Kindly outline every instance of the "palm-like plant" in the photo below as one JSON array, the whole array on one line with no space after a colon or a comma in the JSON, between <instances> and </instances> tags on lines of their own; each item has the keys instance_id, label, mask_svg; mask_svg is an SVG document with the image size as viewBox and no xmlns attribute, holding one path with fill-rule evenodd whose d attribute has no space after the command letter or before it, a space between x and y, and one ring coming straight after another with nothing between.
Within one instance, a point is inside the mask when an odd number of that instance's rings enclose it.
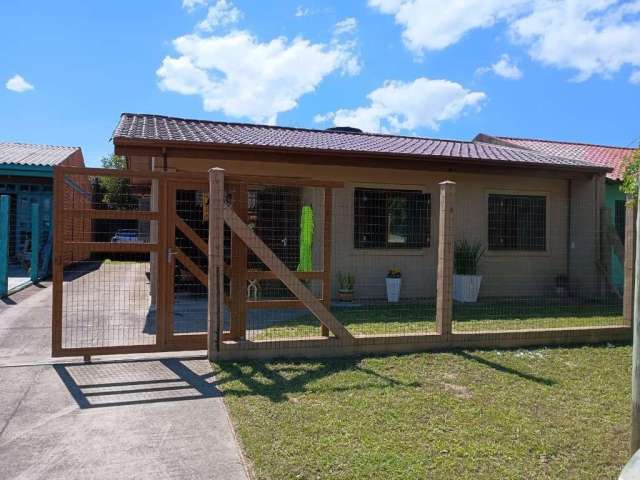
<instances>
[{"instance_id":1,"label":"palm-like plant","mask_svg":"<svg viewBox=\"0 0 640 480\"><path fill-rule=\"evenodd\" d=\"M479 261L485 252L485 248L483 247L481 242L470 242L465 239L455 241L454 250L454 272L458 275L477 275Z\"/></svg>"}]
</instances>

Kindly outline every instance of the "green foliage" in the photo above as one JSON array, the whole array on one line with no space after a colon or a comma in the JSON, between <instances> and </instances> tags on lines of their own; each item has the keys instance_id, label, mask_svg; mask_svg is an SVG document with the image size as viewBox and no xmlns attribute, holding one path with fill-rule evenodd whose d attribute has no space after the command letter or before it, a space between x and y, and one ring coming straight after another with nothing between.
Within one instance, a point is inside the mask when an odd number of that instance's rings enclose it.
<instances>
[{"instance_id":1,"label":"green foliage","mask_svg":"<svg viewBox=\"0 0 640 480\"><path fill-rule=\"evenodd\" d=\"M342 274L340 271L338 274L339 290L347 292L347 291L352 292L355 284L355 276L350 273Z\"/></svg>"},{"instance_id":2,"label":"green foliage","mask_svg":"<svg viewBox=\"0 0 640 480\"><path fill-rule=\"evenodd\" d=\"M638 189L639 186L637 177L640 172L640 146L627 161L625 169L623 173L621 190L629 197L635 201L637 201Z\"/></svg>"},{"instance_id":3,"label":"green foliage","mask_svg":"<svg viewBox=\"0 0 640 480\"><path fill-rule=\"evenodd\" d=\"M128 178L113 177L107 176L101 176L95 178L93 183L95 199L97 203L105 208L121 210L131 209L135 207L135 201L132 197L131 192L130 182ZM103 168L122 170L127 169L126 158L116 155L102 157L101 161Z\"/></svg>"},{"instance_id":4,"label":"green foliage","mask_svg":"<svg viewBox=\"0 0 640 480\"><path fill-rule=\"evenodd\" d=\"M459 275L477 275L478 267L479 262L485 251L485 250L480 242L470 242L465 239L454 242L454 272Z\"/></svg>"}]
</instances>

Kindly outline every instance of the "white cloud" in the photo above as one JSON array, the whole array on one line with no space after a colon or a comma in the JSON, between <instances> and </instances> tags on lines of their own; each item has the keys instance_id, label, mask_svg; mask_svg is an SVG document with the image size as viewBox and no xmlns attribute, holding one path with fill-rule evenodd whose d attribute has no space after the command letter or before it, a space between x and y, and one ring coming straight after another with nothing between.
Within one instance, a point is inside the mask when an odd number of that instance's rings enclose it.
<instances>
[{"instance_id":1,"label":"white cloud","mask_svg":"<svg viewBox=\"0 0 640 480\"><path fill-rule=\"evenodd\" d=\"M544 64L556 67L573 69L577 71L574 81L583 81L594 75L610 76L626 64L636 67L640 67L640 1L620 2L613 0L574 0L568 1L536 0L533 11L511 23L510 31L514 40L526 46L532 58Z\"/></svg>"},{"instance_id":2,"label":"white cloud","mask_svg":"<svg viewBox=\"0 0 640 480\"><path fill-rule=\"evenodd\" d=\"M18 93L22 93L28 91L33 90L34 86L28 82L20 75L16 74L8 80L5 84L6 88L11 91Z\"/></svg>"},{"instance_id":3,"label":"white cloud","mask_svg":"<svg viewBox=\"0 0 640 480\"><path fill-rule=\"evenodd\" d=\"M242 17L242 12L229 1L225 0L218 0L215 5L209 7L206 18L197 25L199 29L209 32L219 26L224 26L237 23Z\"/></svg>"},{"instance_id":4,"label":"white cloud","mask_svg":"<svg viewBox=\"0 0 640 480\"><path fill-rule=\"evenodd\" d=\"M352 17L348 17L336 23L334 30L335 34L338 35L355 32L357 28L357 20Z\"/></svg>"},{"instance_id":5,"label":"white cloud","mask_svg":"<svg viewBox=\"0 0 640 480\"><path fill-rule=\"evenodd\" d=\"M632 84L639 85L640 85L640 70L636 70L631 73L629 80Z\"/></svg>"},{"instance_id":6,"label":"white cloud","mask_svg":"<svg viewBox=\"0 0 640 480\"><path fill-rule=\"evenodd\" d=\"M314 91L327 75L339 71L349 74L353 73L353 52L335 40L328 44L315 44L303 38L296 38L290 41L282 36L267 42L261 42L248 31L234 31L224 35L201 36L194 34L178 37L173 43L178 53L176 57L166 56L157 72L161 89L187 95L198 95L202 97L204 109L208 111L221 111L232 117L247 117L253 121L276 124L278 114L295 108L301 96Z\"/></svg>"},{"instance_id":7,"label":"white cloud","mask_svg":"<svg viewBox=\"0 0 640 480\"><path fill-rule=\"evenodd\" d=\"M297 17L303 17L308 16L313 14L313 12L310 8L299 6L298 6L294 14Z\"/></svg>"},{"instance_id":8,"label":"white cloud","mask_svg":"<svg viewBox=\"0 0 640 480\"><path fill-rule=\"evenodd\" d=\"M474 29L490 27L500 20L510 18L531 0L449 0L445 2L438 0L368 0L369 6L377 9L382 13L394 15L396 23L402 26L403 30L402 36L405 44L410 50L419 55L425 50L441 50L457 42L468 32Z\"/></svg>"},{"instance_id":9,"label":"white cloud","mask_svg":"<svg viewBox=\"0 0 640 480\"><path fill-rule=\"evenodd\" d=\"M640 68L640 0L450 0L443 2L436 0L368 0L369 6L385 14L393 15L397 24L402 27L402 35L405 45L418 56L426 50L440 50L459 42L469 31L490 27L502 21L506 24L510 39L516 44L524 46L533 59L545 65L576 70L575 80L582 81L596 75L608 77L619 71L625 65Z\"/></svg>"},{"instance_id":10,"label":"white cloud","mask_svg":"<svg viewBox=\"0 0 640 480\"><path fill-rule=\"evenodd\" d=\"M203 6L207 5L208 1L209 0L182 0L182 7L189 11L193 11L195 8L199 6Z\"/></svg>"},{"instance_id":11,"label":"white cloud","mask_svg":"<svg viewBox=\"0 0 640 480\"><path fill-rule=\"evenodd\" d=\"M427 128L437 130L441 122L454 119L471 109L479 109L487 96L482 92L473 92L452 81L420 77L412 82L388 81L381 87L367 94L370 105L353 109L342 109L322 115L318 115L313 119L319 123L331 120L334 125L357 127L370 132L391 132L410 131L420 128Z\"/></svg>"},{"instance_id":12,"label":"white cloud","mask_svg":"<svg viewBox=\"0 0 640 480\"><path fill-rule=\"evenodd\" d=\"M496 63L493 64L489 67L481 67L476 70L476 75L482 75L491 72L499 76L507 79L516 80L521 79L523 76L522 72L516 64L514 64L508 54L503 54Z\"/></svg>"}]
</instances>

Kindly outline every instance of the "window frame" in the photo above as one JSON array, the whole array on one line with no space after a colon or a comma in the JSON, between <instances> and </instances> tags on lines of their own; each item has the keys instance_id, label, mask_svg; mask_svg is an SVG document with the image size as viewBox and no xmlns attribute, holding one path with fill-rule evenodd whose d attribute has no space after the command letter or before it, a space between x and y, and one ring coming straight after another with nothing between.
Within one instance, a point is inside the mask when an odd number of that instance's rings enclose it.
<instances>
[{"instance_id":1,"label":"window frame","mask_svg":"<svg viewBox=\"0 0 640 480\"><path fill-rule=\"evenodd\" d=\"M491 256L516 256L520 255L545 256L550 254L550 239L549 235L550 215L550 198L548 192L537 191L519 190L515 191L511 190L487 190L485 196L485 224L484 229L487 248L487 254ZM490 245L490 200L491 196L514 197L538 197L544 199L544 248L516 247L507 247L501 248Z\"/></svg>"},{"instance_id":2,"label":"window frame","mask_svg":"<svg viewBox=\"0 0 640 480\"><path fill-rule=\"evenodd\" d=\"M379 252L394 251L404 252L421 250L430 248L432 243L432 193L421 189L411 188L400 188L377 186L359 185L355 185L351 194L352 206L352 230L353 248L355 252L365 252L369 250ZM424 197L426 208L422 225L423 233L421 244L409 241L410 233L407 234L408 240L406 244L393 242L389 242L389 225L387 221L388 217L387 211L388 207L389 196L395 194L402 194L406 195L407 200L410 201L409 195L413 194ZM360 233L357 221L359 214L358 209L359 207L357 197L359 191L373 191L384 194L384 199L385 211L383 215L384 219L384 243L380 245L362 245L358 237Z\"/></svg>"}]
</instances>

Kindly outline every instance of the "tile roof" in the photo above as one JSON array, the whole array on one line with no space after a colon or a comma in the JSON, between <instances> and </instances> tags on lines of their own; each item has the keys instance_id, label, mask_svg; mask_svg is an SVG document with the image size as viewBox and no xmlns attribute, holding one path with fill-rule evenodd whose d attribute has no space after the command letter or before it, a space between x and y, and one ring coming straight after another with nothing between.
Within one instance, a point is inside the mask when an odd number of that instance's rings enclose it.
<instances>
[{"instance_id":1,"label":"tile roof","mask_svg":"<svg viewBox=\"0 0 640 480\"><path fill-rule=\"evenodd\" d=\"M612 172L607 174L607 178L614 180L621 180L625 162L633 153L635 149L631 148L598 145L579 143L544 140L506 137L495 137L512 145L525 148L545 154L553 155L587 162L612 168Z\"/></svg>"},{"instance_id":2,"label":"tile roof","mask_svg":"<svg viewBox=\"0 0 640 480\"><path fill-rule=\"evenodd\" d=\"M60 164L80 148L75 147L70 147L29 144L5 142L0 142L0 164L28 165L33 166L54 166Z\"/></svg>"},{"instance_id":3,"label":"tile roof","mask_svg":"<svg viewBox=\"0 0 640 480\"><path fill-rule=\"evenodd\" d=\"M156 115L123 113L112 137L115 145L133 145L140 143L207 145L213 148L228 148L239 147L281 151L306 151L310 153L352 153L389 156L428 160L432 159L473 161L510 166L536 166L562 168L578 168L591 171L603 171L603 167L576 159L554 156L520 148L500 146L482 142L457 141L393 135L331 131L249 124L186 119Z\"/></svg>"}]
</instances>

